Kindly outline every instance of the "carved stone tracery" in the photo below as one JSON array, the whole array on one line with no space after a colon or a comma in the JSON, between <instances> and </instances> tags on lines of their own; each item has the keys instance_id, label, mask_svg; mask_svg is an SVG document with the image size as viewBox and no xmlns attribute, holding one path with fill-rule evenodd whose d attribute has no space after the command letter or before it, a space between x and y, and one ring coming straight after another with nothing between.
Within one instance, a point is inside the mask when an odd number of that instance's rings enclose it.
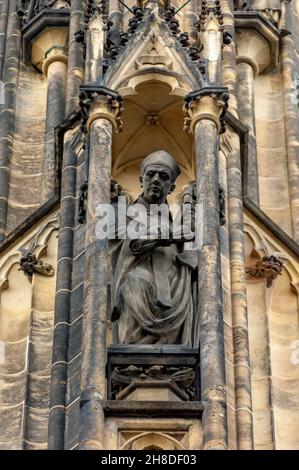
<instances>
[{"instance_id":1,"label":"carved stone tracery","mask_svg":"<svg viewBox=\"0 0 299 470\"><path fill-rule=\"evenodd\" d=\"M193 369L189 367L178 367L161 365L145 366L137 366L132 365L125 367L120 367L114 368L111 376L112 388L112 398L117 399L124 399L127 394L135 388L146 386L150 388L155 387L171 387L172 391L180 397L180 399L189 401L195 399L195 373Z\"/></svg>"},{"instance_id":2,"label":"carved stone tracery","mask_svg":"<svg viewBox=\"0 0 299 470\"><path fill-rule=\"evenodd\" d=\"M180 450L188 448L188 445L186 441L188 441L188 433L186 432L171 431L165 430L156 431L150 430L144 430L143 432L129 431L129 432L125 430L121 432L121 440L125 441L120 449L127 450Z\"/></svg>"}]
</instances>

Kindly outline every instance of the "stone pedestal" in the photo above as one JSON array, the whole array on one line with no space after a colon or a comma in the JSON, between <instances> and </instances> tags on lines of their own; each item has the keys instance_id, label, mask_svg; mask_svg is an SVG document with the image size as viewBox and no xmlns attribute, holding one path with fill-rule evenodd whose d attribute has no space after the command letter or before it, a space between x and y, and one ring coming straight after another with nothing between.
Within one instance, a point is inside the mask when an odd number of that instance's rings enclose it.
<instances>
[{"instance_id":1,"label":"stone pedestal","mask_svg":"<svg viewBox=\"0 0 299 470\"><path fill-rule=\"evenodd\" d=\"M200 400L200 384L199 369L200 371L198 350L184 347L179 345L159 346L151 345L147 346L137 345L124 345L122 346L113 346L108 349L107 371L108 381L108 399L132 401L132 400L145 401L196 401Z\"/></svg>"}]
</instances>

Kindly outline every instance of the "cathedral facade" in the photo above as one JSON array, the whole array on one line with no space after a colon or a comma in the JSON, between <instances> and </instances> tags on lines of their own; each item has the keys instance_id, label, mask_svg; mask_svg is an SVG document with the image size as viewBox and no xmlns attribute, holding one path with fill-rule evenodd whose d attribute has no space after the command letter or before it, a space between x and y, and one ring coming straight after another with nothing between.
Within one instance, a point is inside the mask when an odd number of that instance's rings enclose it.
<instances>
[{"instance_id":1,"label":"cathedral facade","mask_svg":"<svg viewBox=\"0 0 299 470\"><path fill-rule=\"evenodd\" d=\"M299 449L299 27L299 1L293 0L0 0L0 445L0 449L163 450L270 450ZM153 205L160 221L168 222L167 236L160 227L142 239L136 225L136 209L143 213L148 224ZM108 213L117 220L112 237L100 230L109 226ZM192 233L186 237L182 221L186 213Z\"/></svg>"}]
</instances>

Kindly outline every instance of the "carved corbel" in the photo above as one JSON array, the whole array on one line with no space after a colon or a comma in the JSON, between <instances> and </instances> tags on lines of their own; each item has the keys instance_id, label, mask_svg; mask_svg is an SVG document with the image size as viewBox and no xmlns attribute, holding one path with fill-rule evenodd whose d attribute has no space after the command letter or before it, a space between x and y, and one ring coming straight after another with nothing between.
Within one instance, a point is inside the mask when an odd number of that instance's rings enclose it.
<instances>
[{"instance_id":1,"label":"carved corbel","mask_svg":"<svg viewBox=\"0 0 299 470\"><path fill-rule=\"evenodd\" d=\"M225 132L225 124L224 119L226 110L228 106L228 102L229 96L226 88L208 87L197 91L189 93L185 98L184 112L185 112L184 130L190 133L194 133L196 123L204 119L213 121L216 125L219 133Z\"/></svg>"},{"instance_id":2,"label":"carved corbel","mask_svg":"<svg viewBox=\"0 0 299 470\"><path fill-rule=\"evenodd\" d=\"M55 273L55 269L50 264L38 259L42 256L46 254L48 237L53 230L58 230L59 225L57 215L52 219L51 219L37 231L27 246L19 249L19 259L17 260L20 266L19 270L22 270L31 282L34 273L38 273L47 277L52 277Z\"/></svg>"},{"instance_id":3,"label":"carved corbel","mask_svg":"<svg viewBox=\"0 0 299 470\"><path fill-rule=\"evenodd\" d=\"M28 278L31 283L32 281L33 274L37 273L47 277L51 277L54 276L55 272L54 268L49 264L37 259L36 255L28 250L22 250L22 252L19 263L20 265L19 271L21 269Z\"/></svg>"},{"instance_id":4,"label":"carved corbel","mask_svg":"<svg viewBox=\"0 0 299 470\"><path fill-rule=\"evenodd\" d=\"M273 282L278 276L282 274L283 264L282 260L273 254L267 254L263 256L255 250L252 252L252 256L257 258L257 261L253 264L247 265L245 268L245 275L247 280L254 283L259 282L265 279L267 287L271 287Z\"/></svg>"}]
</instances>

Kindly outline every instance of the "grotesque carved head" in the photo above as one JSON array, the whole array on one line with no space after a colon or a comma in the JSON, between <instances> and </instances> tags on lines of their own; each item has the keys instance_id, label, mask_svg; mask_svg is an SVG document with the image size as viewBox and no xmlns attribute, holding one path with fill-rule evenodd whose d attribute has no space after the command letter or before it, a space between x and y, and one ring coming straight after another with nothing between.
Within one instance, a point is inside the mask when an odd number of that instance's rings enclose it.
<instances>
[{"instance_id":1,"label":"grotesque carved head","mask_svg":"<svg viewBox=\"0 0 299 470\"><path fill-rule=\"evenodd\" d=\"M166 201L167 195L171 193L175 188L174 182L180 173L180 169L177 163L170 154L163 150L159 150L148 155L141 163L141 169L142 175L140 178L141 187L143 188L143 196L147 203L160 204Z\"/></svg>"}]
</instances>

